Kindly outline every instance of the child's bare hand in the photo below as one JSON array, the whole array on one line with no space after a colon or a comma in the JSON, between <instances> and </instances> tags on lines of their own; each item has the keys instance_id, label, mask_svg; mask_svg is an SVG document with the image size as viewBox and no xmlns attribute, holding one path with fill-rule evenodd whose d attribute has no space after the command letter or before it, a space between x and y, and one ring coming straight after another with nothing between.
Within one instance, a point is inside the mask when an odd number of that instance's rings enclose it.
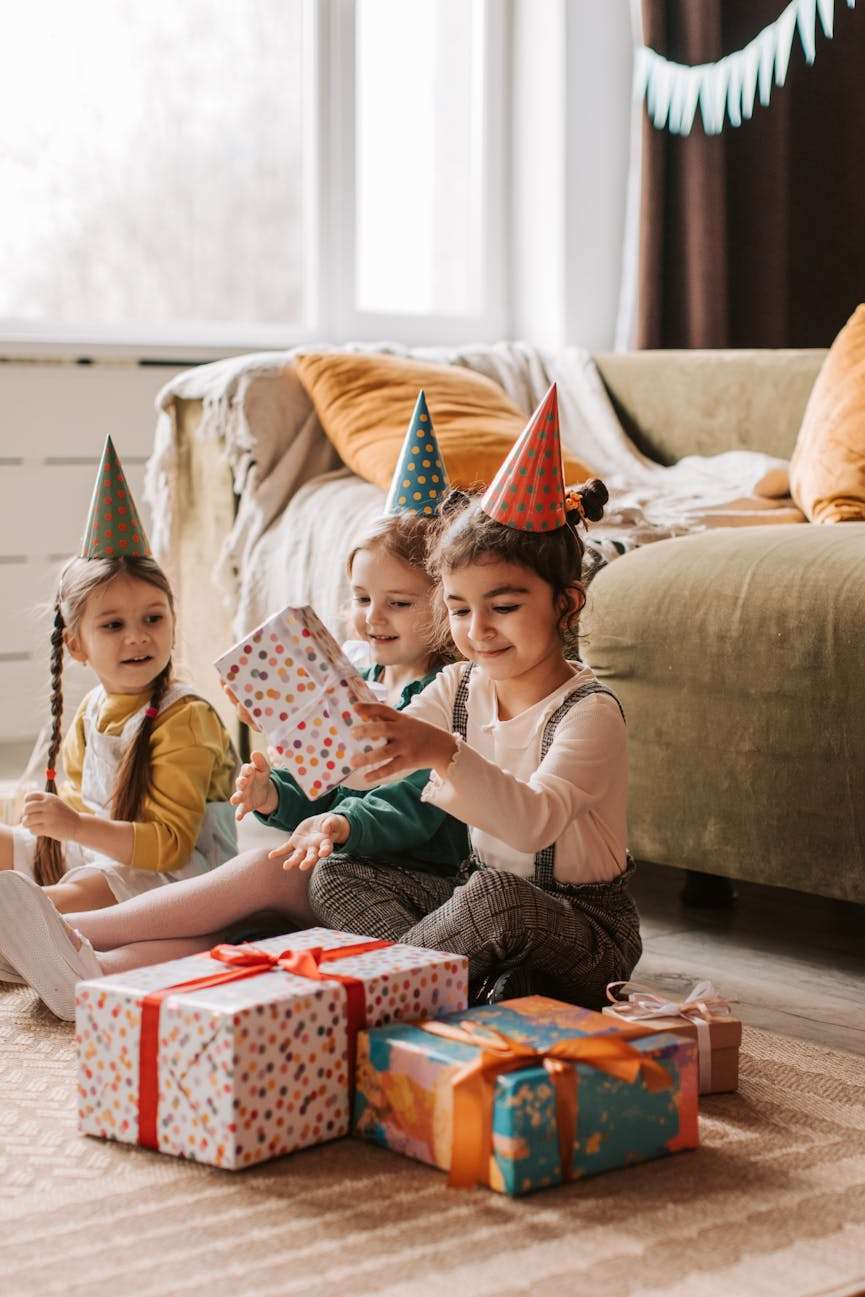
<instances>
[{"instance_id":1,"label":"child's bare hand","mask_svg":"<svg viewBox=\"0 0 865 1297\"><path fill-rule=\"evenodd\" d=\"M248 812L255 811L265 815L272 814L278 807L278 792L270 777L271 765L261 752L253 752L250 762L242 765L236 780L235 791L229 800L237 809L235 815L236 821L241 821Z\"/></svg>"},{"instance_id":2,"label":"child's bare hand","mask_svg":"<svg viewBox=\"0 0 865 1297\"><path fill-rule=\"evenodd\" d=\"M45 836L61 841L75 840L80 824L80 815L58 795L44 792L30 792L25 796L22 815L22 824L37 836Z\"/></svg>"},{"instance_id":3,"label":"child's bare hand","mask_svg":"<svg viewBox=\"0 0 865 1297\"><path fill-rule=\"evenodd\" d=\"M330 855L334 846L345 842L349 838L350 824L346 817L331 812L310 817L300 823L287 841L269 853L270 858L276 859L283 858L283 869L299 868L302 872L311 870L318 861Z\"/></svg>"},{"instance_id":4,"label":"child's bare hand","mask_svg":"<svg viewBox=\"0 0 865 1297\"><path fill-rule=\"evenodd\" d=\"M355 770L373 766L364 776L366 783L374 783L402 774L407 774L420 769L433 768L443 777L456 751L456 741L451 734L433 725L382 704L357 703L354 708L363 723L354 727L352 732L354 739L364 741L385 740L385 744L353 758L351 764Z\"/></svg>"}]
</instances>

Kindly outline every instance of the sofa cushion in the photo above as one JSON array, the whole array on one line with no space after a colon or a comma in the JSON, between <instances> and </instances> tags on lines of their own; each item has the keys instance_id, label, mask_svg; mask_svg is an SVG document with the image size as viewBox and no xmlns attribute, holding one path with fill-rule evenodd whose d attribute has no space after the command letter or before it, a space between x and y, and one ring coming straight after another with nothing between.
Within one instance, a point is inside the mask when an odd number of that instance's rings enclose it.
<instances>
[{"instance_id":1,"label":"sofa cushion","mask_svg":"<svg viewBox=\"0 0 865 1297\"><path fill-rule=\"evenodd\" d=\"M791 490L793 497L812 522L831 523L865 520L865 307L859 306L833 343L812 391L804 416L790 468Z\"/></svg>"},{"instance_id":2,"label":"sofa cushion","mask_svg":"<svg viewBox=\"0 0 865 1297\"><path fill-rule=\"evenodd\" d=\"M797 526L718 531L646 545L603 569L593 582L581 624L583 655L601 680L616 691L624 707L629 730L631 848L635 857L865 902L865 764L862 753L865 701L861 661L862 590L865 586L865 522L839 528Z\"/></svg>"},{"instance_id":3,"label":"sofa cushion","mask_svg":"<svg viewBox=\"0 0 865 1297\"><path fill-rule=\"evenodd\" d=\"M295 356L294 366L314 405L323 428L347 466L364 479L387 491L419 391L423 387L451 485L463 488L488 484L528 419L494 382L461 366L427 363L386 355L336 352L310 353ZM565 454L564 467L566 484L581 482L594 475L590 467Z\"/></svg>"}]
</instances>

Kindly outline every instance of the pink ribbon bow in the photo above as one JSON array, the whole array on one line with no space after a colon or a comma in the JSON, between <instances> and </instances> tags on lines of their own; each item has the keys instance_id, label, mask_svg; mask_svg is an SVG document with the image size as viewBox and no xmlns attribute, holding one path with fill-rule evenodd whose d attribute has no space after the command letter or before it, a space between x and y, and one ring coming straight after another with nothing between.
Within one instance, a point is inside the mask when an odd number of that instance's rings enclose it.
<instances>
[{"instance_id":1,"label":"pink ribbon bow","mask_svg":"<svg viewBox=\"0 0 865 1297\"><path fill-rule=\"evenodd\" d=\"M637 1021L680 1016L693 1023L697 1032L699 1083L702 1092L711 1087L712 1067L710 1025L712 1021L733 1016L730 1001L719 994L711 981L698 981L682 1001L666 1000L648 987L632 981L611 982L607 986L607 998L616 1008L617 1015L632 1021Z\"/></svg>"}]
</instances>

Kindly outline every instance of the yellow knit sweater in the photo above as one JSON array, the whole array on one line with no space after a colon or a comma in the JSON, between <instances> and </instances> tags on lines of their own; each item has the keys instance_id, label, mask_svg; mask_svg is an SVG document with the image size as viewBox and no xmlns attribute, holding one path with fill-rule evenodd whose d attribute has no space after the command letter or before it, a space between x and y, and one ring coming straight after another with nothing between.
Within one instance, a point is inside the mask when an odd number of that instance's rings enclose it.
<instances>
[{"instance_id":1,"label":"yellow knit sweater","mask_svg":"<svg viewBox=\"0 0 865 1297\"><path fill-rule=\"evenodd\" d=\"M201 698L185 697L168 707L155 720L151 735L150 785L135 823L132 867L170 872L180 869L188 859L198 837L206 803L230 798L237 762L226 730L213 708ZM85 697L61 746L65 780L59 795L77 811L88 811L80 793L85 751L84 715L91 695ZM119 736L127 719L148 702L149 693L106 695L96 724L100 733Z\"/></svg>"}]
</instances>

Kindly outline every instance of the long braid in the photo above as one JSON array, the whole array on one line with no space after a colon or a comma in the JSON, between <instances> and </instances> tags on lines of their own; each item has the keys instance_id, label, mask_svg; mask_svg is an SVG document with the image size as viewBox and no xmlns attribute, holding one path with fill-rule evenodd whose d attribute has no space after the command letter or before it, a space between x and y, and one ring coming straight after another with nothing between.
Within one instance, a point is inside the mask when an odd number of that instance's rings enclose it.
<instances>
[{"instance_id":1,"label":"long braid","mask_svg":"<svg viewBox=\"0 0 865 1297\"><path fill-rule=\"evenodd\" d=\"M150 774L150 737L163 699L170 683L173 663L169 661L154 681L150 700L141 724L123 757L118 773L112 801L112 819L133 822L138 818L141 803L149 788Z\"/></svg>"},{"instance_id":2,"label":"long braid","mask_svg":"<svg viewBox=\"0 0 865 1297\"><path fill-rule=\"evenodd\" d=\"M47 760L45 791L56 795L56 763L60 749L62 734L63 693L62 686L64 635L64 621L59 596L55 602L53 627L50 642L51 704L52 728ZM34 859L34 879L42 886L58 882L63 873L64 857L62 843L56 839L39 835L36 843Z\"/></svg>"}]
</instances>

